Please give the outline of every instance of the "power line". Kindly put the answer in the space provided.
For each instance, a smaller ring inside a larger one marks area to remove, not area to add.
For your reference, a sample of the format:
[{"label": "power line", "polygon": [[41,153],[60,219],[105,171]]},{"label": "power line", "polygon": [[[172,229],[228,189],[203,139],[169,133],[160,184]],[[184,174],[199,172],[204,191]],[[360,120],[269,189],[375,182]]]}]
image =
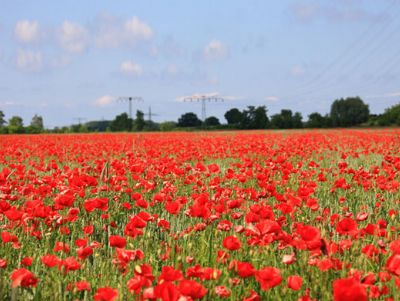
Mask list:
[{"label": "power line", "polygon": [[126,97],[120,97],[116,100],[119,102],[128,102],[129,108],[129,118],[132,119],[132,102],[143,102],[143,98],[139,96],[130,96]]},{"label": "power line", "polygon": [[218,96],[200,95],[192,95],[194,96],[184,97],[183,100],[185,102],[201,102],[202,108],[201,117],[204,122],[206,118],[206,102],[210,102],[212,101],[216,102],[220,101],[223,102],[224,100],[224,98]]},{"label": "power line", "polygon": [[78,125],[81,125],[82,121],[86,120],[86,118],[82,117],[76,117],[73,119],[78,121]]},{"label": "power line", "polygon": [[148,120],[151,121],[152,121],[152,116],[158,116],[158,114],[154,113],[152,113],[151,108],[151,106],[149,106],[149,108],[148,113],[143,114],[146,116],[148,116]]},{"label": "power line", "polygon": [[[288,97],[311,94],[316,92],[316,90],[321,88],[321,84],[328,85],[330,88],[333,79],[324,80],[325,76],[334,69],[341,70],[351,67],[354,63],[358,61],[359,55],[354,59],[354,52],[363,53],[367,53],[368,47],[374,46],[373,41],[379,40],[387,29],[387,28],[394,23],[389,20],[382,23],[382,26],[376,28],[375,23],[370,24],[363,32],[360,36],[347,46],[333,61],[314,77],[311,80],[295,89],[291,90],[293,94],[286,96]],[[392,9],[396,2],[397,1],[392,1],[383,10],[381,14],[385,14]],[[378,47],[383,43],[377,43]]]}]

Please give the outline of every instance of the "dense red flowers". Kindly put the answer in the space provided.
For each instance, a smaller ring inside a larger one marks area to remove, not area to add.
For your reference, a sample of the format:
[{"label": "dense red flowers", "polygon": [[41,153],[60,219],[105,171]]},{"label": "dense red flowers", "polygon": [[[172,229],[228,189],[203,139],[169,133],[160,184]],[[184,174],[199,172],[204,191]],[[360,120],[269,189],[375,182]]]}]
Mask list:
[{"label": "dense red flowers", "polygon": [[62,299],[115,300],[119,299],[179,301],[226,299],[231,300],[256,301],[267,299],[308,301],[321,300],[396,300],[400,286],[400,246],[398,221],[400,198],[400,142],[398,129],[370,130],[342,130],[285,132],[264,131],[244,132],[170,133],[0,136],[0,299]]}]

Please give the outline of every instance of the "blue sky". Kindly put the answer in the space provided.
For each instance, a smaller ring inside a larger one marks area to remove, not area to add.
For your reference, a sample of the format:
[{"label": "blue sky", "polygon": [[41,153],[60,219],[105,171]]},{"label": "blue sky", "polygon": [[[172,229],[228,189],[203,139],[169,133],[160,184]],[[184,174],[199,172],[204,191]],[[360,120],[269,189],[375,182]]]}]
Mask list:
[{"label": "blue sky", "polygon": [[233,107],[242,109],[249,105],[265,105],[271,115],[286,107],[301,112],[306,120],[308,114],[315,111],[327,113],[334,98],[359,95],[369,104],[372,112],[379,113],[387,107],[400,102],[400,40],[397,35],[400,30],[400,0],[359,0],[311,1],[283,0],[277,1],[255,0],[217,0],[79,1],[62,1],[40,0],[34,1],[0,0],[0,108],[8,118],[14,115],[22,116],[27,125],[35,113],[42,115],[46,126],[51,127],[72,124],[78,116],[88,120],[111,119],[128,109],[127,104],[114,101],[120,96],[141,96],[145,101],[134,104],[134,108],[147,112],[149,107],[158,115],[152,118],[157,121],[176,120],[183,113],[192,111],[201,116],[201,105],[197,103],[179,102],[180,97],[201,93],[222,96],[226,101],[207,104],[207,116],[215,115],[224,122],[223,113]]}]

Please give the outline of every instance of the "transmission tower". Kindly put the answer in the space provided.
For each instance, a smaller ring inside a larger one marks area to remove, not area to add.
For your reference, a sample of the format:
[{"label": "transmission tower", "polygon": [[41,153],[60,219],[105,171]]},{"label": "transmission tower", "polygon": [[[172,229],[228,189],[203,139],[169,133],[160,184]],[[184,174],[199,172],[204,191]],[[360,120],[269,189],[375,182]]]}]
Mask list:
[{"label": "transmission tower", "polygon": [[152,121],[152,116],[158,116],[158,114],[154,113],[152,113],[151,108],[151,106],[149,106],[149,108],[148,113],[143,114],[147,116],[148,116],[148,120],[151,121]]},{"label": "transmission tower", "polygon": [[201,102],[202,108],[201,117],[203,121],[206,119],[206,102],[212,102],[212,101],[216,102],[220,101],[223,102],[224,100],[224,98],[216,96],[202,95],[192,95],[194,96],[185,97],[183,100],[183,101],[188,102]]},{"label": "transmission tower", "polygon": [[128,97],[120,97],[116,100],[119,102],[128,102],[129,106],[129,118],[132,119],[132,102],[143,102],[143,98],[139,96],[132,96]]},{"label": "transmission tower", "polygon": [[81,117],[77,117],[73,119],[78,121],[78,125],[81,125],[82,121],[86,120],[86,118]]}]

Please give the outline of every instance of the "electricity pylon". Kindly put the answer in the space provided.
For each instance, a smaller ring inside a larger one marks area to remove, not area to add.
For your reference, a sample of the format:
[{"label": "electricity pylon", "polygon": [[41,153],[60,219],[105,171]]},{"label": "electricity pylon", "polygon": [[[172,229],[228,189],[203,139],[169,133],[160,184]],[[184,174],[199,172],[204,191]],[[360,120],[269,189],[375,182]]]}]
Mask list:
[{"label": "electricity pylon", "polygon": [[127,97],[120,97],[116,100],[119,102],[128,102],[129,106],[129,118],[132,119],[132,102],[143,102],[143,98],[139,96],[131,96]]},{"label": "electricity pylon", "polygon": [[81,117],[77,117],[73,119],[78,121],[78,125],[81,125],[81,122],[87,119],[85,118]]},{"label": "electricity pylon", "polygon": [[184,96],[183,101],[188,102],[186,101],[193,102],[201,102],[202,106],[202,110],[201,115],[202,120],[205,121],[206,117],[206,102],[210,102],[212,101],[216,102],[220,101],[223,102],[224,100],[224,98],[218,96],[200,95],[192,95],[194,96],[185,97]]},{"label": "electricity pylon", "polygon": [[148,116],[148,120],[151,121],[152,121],[152,116],[158,116],[158,114],[154,113],[152,113],[151,108],[151,106],[149,106],[149,110],[148,113],[143,114],[147,116]]}]

